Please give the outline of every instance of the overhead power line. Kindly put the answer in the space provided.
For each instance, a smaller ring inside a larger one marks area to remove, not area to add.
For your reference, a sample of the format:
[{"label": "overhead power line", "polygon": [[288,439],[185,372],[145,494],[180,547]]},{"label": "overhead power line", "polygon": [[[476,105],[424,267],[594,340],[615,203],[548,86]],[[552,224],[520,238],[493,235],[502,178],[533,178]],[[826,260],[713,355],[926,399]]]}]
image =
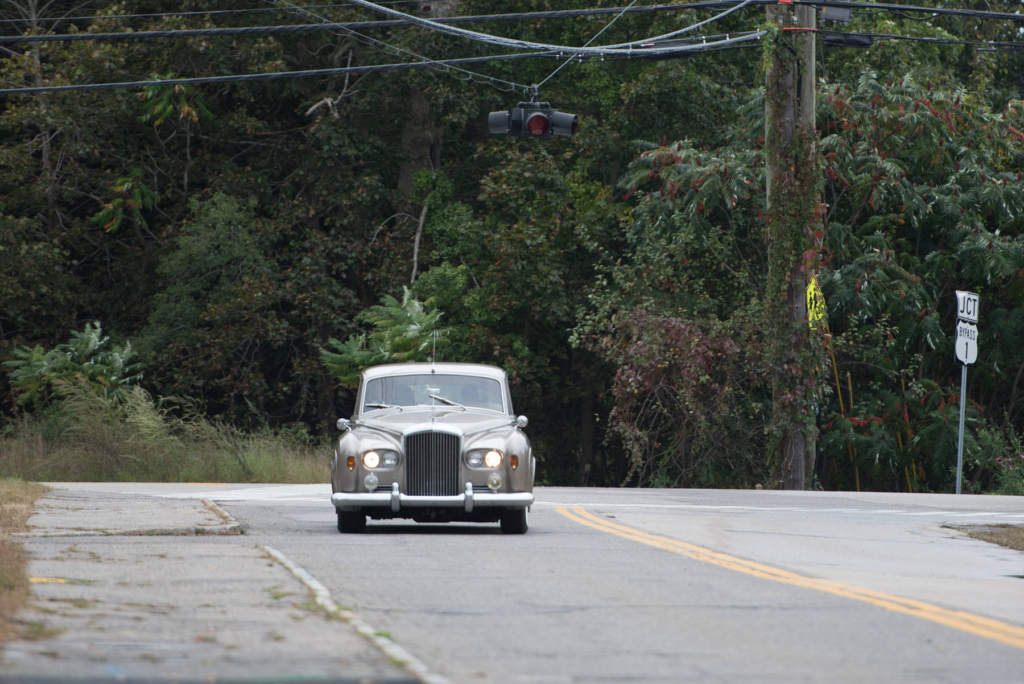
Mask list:
[{"label": "overhead power line", "polygon": [[[800,4],[804,4],[819,7],[826,7],[847,8],[855,11],[862,10],[882,10],[898,14],[909,13],[919,13],[932,14],[938,16],[956,16],[1024,22],[1024,14],[964,9],[916,6],[887,3],[867,2],[855,2],[847,0],[800,0]],[[762,0],[761,4],[778,4],[778,0]]]},{"label": "overhead power line", "polygon": [[[631,4],[621,12],[613,17],[611,21],[607,23],[604,27],[588,40],[584,47],[587,47],[615,23],[620,18],[624,15],[625,11],[633,7],[638,0],[633,0]],[[573,54],[569,59],[560,65],[550,74],[535,86],[538,88],[543,85],[552,78],[577,57],[577,54]]]},{"label": "overhead power line", "polygon": [[[345,30],[385,29],[417,25],[413,21],[401,19],[371,21],[335,22],[278,26],[231,27],[107,33],[57,34],[0,37],[0,44],[104,40],[132,40],[230,35],[260,35]],[[436,23],[450,24],[540,20],[640,13],[694,10],[708,10],[735,7],[741,4],[761,5],[778,4],[778,0],[704,0],[696,3],[624,7],[459,16],[432,19]],[[930,8],[832,0],[809,0],[802,3],[818,7],[832,7],[892,13],[911,20],[926,21],[938,16],[958,16],[1024,22],[1024,14],[1019,14],[944,8]],[[111,15],[127,17],[154,17],[193,14],[217,14],[197,12],[171,15]],[[926,12],[930,17],[912,17],[906,12]],[[352,7],[351,3],[343,5],[316,5],[310,7]],[[286,8],[274,7],[266,11],[292,11]],[[231,13],[251,10],[224,10],[219,12]]]},{"label": "overhead power line", "polygon": [[[431,62],[432,60],[409,50],[388,44],[384,41],[364,35],[350,29],[343,29],[346,36],[393,54],[404,54],[424,62]],[[472,81],[483,78],[482,82],[499,90],[526,91],[526,86],[516,83],[483,75],[458,67],[451,67],[466,77],[459,79]],[[324,17],[294,4],[288,0],[277,0],[271,4],[289,7],[292,14],[314,19],[325,25],[336,25]],[[499,82],[507,87],[498,86]]]},{"label": "overhead power line", "polygon": [[[698,25],[693,25],[680,30],[658,36],[648,37],[635,41],[599,47],[573,47],[516,39],[512,39],[446,25],[435,21],[407,14],[364,0],[349,0],[354,4],[391,16],[403,19],[437,32],[491,45],[516,49],[526,49],[557,50],[582,54],[607,55],[635,50],[644,44],[671,38],[691,30]],[[737,6],[708,21],[712,21],[751,3],[754,0],[743,0]],[[650,53],[657,52],[658,48],[642,48]],[[709,22],[705,21],[698,26]]]},{"label": "overhead power line", "polygon": [[[246,82],[311,77],[323,77],[416,69],[421,68],[458,69],[459,65],[539,58],[565,59],[564,55],[549,51],[529,53],[522,53],[415,62],[298,71],[153,80],[87,84],[43,86],[0,89],[0,95],[25,95],[49,92],[67,92],[179,85],[196,85],[216,83]],[[694,39],[692,46],[698,49],[689,52],[713,51],[720,43],[736,43],[736,39],[703,44]],[[484,79],[490,78],[479,74],[475,74]],[[502,82],[498,79],[491,80]]]},{"label": "overhead power line", "polygon": [[992,48],[998,48],[1017,51],[1024,50],[1024,42],[998,41],[982,41],[952,38],[928,37],[881,33],[855,33],[816,29],[805,29],[812,31],[817,31],[825,36],[854,37],[859,37],[882,41],[891,40],[919,42],[938,44],[982,46]]},{"label": "overhead power line", "polygon": [[287,33],[322,32],[328,29],[320,24],[306,24],[302,25],[287,25],[244,27],[231,27],[196,29],[185,29],[154,31],[132,31],[108,33],[80,33],[10,36],[0,36],[0,44],[93,41],[143,40],[147,39],[237,35],[261,35]]},{"label": "overhead power line", "polygon": [[[813,32],[823,36],[826,44],[835,47],[863,48],[870,47],[874,41],[905,41],[955,45],[970,45],[1009,51],[1024,51],[1024,42],[1002,41],[982,41],[954,38],[927,37],[898,34],[866,32],[847,32],[816,28],[793,27],[784,29],[788,33]],[[715,40],[719,36],[703,36],[699,39],[687,39],[683,41],[673,41],[673,43],[695,44],[702,40]],[[754,31],[731,35],[738,37],[749,35],[753,35]]]},{"label": "overhead power line", "polygon": [[[349,30],[340,25],[314,13],[296,6],[288,0],[274,0],[278,6],[286,5],[291,7],[295,13],[320,20],[322,23],[337,27],[346,31],[347,35],[359,37],[378,45],[386,43]],[[759,32],[755,35],[741,38],[728,38],[713,45],[694,46],[690,48],[673,48],[671,53],[715,48],[736,43],[759,39],[763,32]],[[477,78],[482,78],[483,82],[493,85],[497,82],[503,83],[521,91],[526,95],[531,89],[530,87],[482,75],[455,67],[460,72],[468,75],[470,80]],[[595,55],[609,54],[616,54],[615,50],[569,48],[562,46],[550,46],[552,50],[570,53],[587,53]],[[669,54],[669,51],[661,50],[657,48],[645,48],[631,49],[618,51],[622,54],[637,55],[658,55]],[[411,55],[419,59],[427,59],[407,50],[388,45],[389,49]],[[397,13],[408,19],[415,20],[416,18],[409,15]],[[542,50],[550,49],[542,44],[538,44]],[[742,0],[741,6],[753,0]],[[678,32],[689,30],[694,26]]]},{"label": "overhead power line", "polygon": [[[64,16],[12,19],[0,19],[0,23],[35,23],[42,22],[55,23],[63,21],[88,21],[114,19],[132,19],[201,16],[233,15],[288,11],[281,8],[274,7],[244,8],[230,10],[191,11],[138,14]],[[339,8],[351,6],[347,3],[336,4],[314,5],[305,7],[320,9]],[[384,5],[399,4],[413,4],[418,0],[385,0],[379,3]]]},{"label": "overhead power line", "polygon": [[[21,43],[78,41],[87,40],[120,40],[254,34],[296,33],[340,30],[385,29],[416,25],[411,20],[399,20],[334,22],[324,19],[322,23],[279,26],[229,27],[151,31],[57,34],[0,37],[0,43]],[[476,15],[436,18],[437,22],[450,24],[515,21],[583,17],[625,13],[701,9],[713,9],[735,6],[744,0],[710,0],[686,5],[664,5],[618,8],[604,8],[487,15]],[[275,7],[269,10],[296,13],[289,8]],[[352,7],[352,5],[323,5],[311,7]],[[751,4],[762,4],[768,0],[749,0]],[[124,15],[142,17],[163,15]],[[300,5],[299,10],[309,10]]]},{"label": "overhead power line", "polygon": [[534,58],[557,58],[558,54],[551,52],[537,52],[426,61],[298,71],[169,79],[106,83],[0,89],[0,95],[27,94],[50,92],[63,92],[133,88],[152,86],[185,85],[258,81],[310,77],[319,77],[426,68],[443,68],[464,64],[504,61]]},{"label": "overhead power line", "polygon": [[[320,77],[426,68],[463,71],[458,65],[539,58],[566,59],[566,54],[554,51],[450,59],[376,65],[284,72],[105,83],[15,88],[0,89],[0,95],[24,95],[48,92],[62,92],[135,88],[151,86],[186,85],[258,81],[310,77]],[[665,43],[663,48],[652,55],[640,51],[608,58],[590,57],[583,60],[589,63],[635,59],[660,59],[701,54],[726,49],[757,47],[753,42],[760,39],[764,32],[757,31],[738,34],[694,37]],[[869,47],[871,39],[886,40],[901,40],[949,44],[978,45],[983,51],[1024,51],[1024,43],[980,41],[872,33],[848,33],[817,29],[794,29],[792,31],[817,31],[825,35],[840,38],[863,39],[849,42],[845,47]],[[508,82],[469,72],[485,81]],[[513,84],[523,90],[529,90],[528,86]]]}]

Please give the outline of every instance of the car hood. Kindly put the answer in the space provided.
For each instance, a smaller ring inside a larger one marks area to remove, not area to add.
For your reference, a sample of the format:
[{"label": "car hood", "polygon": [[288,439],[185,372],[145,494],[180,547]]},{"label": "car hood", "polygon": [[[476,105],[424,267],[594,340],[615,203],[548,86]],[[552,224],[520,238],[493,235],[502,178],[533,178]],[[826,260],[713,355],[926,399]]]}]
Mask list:
[{"label": "car hood", "polygon": [[509,416],[481,411],[440,408],[432,412],[431,408],[417,409],[398,411],[388,411],[385,415],[357,419],[353,425],[353,429],[366,428],[391,434],[400,437],[410,433],[433,429],[437,429],[441,431],[457,433],[468,436],[505,427],[511,428],[513,419]]}]

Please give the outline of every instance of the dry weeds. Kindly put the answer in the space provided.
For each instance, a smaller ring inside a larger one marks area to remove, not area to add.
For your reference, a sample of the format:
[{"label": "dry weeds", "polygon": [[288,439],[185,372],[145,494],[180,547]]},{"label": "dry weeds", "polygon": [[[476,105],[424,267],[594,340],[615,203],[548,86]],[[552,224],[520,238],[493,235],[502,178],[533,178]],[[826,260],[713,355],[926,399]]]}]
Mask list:
[{"label": "dry weeds", "polygon": [[29,583],[25,573],[26,562],[22,545],[12,541],[11,535],[16,532],[25,531],[27,521],[31,514],[33,502],[45,492],[46,488],[40,485],[11,479],[0,479],[0,644],[12,637],[15,632],[12,620],[16,612],[26,605],[29,597]]},{"label": "dry weeds", "polygon": [[0,475],[38,481],[98,481],[307,483],[328,481],[333,444],[298,430],[262,428],[248,433],[222,422],[207,419],[197,406],[184,400],[155,399],[138,387],[122,402],[76,387],[69,387],[60,411],[49,416],[38,417],[26,416],[6,427],[0,441]]},{"label": "dry weeds", "polygon": [[965,530],[969,536],[978,539],[1020,551],[1024,551],[1024,526],[1004,525],[989,525],[991,526],[978,527]]}]

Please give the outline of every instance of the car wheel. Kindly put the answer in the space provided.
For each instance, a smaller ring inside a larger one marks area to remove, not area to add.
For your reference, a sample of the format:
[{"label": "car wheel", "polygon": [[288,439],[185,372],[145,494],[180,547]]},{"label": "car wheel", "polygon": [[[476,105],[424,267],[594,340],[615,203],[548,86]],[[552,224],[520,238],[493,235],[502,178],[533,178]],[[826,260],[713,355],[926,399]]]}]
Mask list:
[{"label": "car wheel", "polygon": [[529,530],[528,519],[528,509],[523,509],[503,510],[500,521],[501,531],[506,534],[524,534]]},{"label": "car wheel", "polygon": [[360,533],[364,531],[366,527],[366,517],[363,513],[347,512],[338,510],[337,515],[338,520],[337,527],[340,533]]}]

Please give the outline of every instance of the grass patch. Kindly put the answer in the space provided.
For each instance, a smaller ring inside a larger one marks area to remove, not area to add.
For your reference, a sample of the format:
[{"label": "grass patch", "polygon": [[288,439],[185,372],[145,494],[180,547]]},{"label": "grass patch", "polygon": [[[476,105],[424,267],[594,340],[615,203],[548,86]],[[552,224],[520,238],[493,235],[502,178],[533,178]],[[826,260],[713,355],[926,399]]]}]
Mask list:
[{"label": "grass patch", "polygon": [[981,540],[1024,552],[1024,526],[1002,525],[989,525],[965,530],[969,536]]},{"label": "grass patch", "polygon": [[270,597],[276,600],[282,599],[291,595],[290,593],[285,591],[280,585],[275,585],[263,590],[268,593]]},{"label": "grass patch", "polygon": [[321,606],[313,598],[301,603],[293,602],[293,607],[299,608],[311,613],[318,613],[323,610]]},{"label": "grass patch", "polygon": [[25,416],[5,427],[0,435],[0,475],[38,481],[105,481],[311,483],[328,481],[332,446],[327,440],[313,438],[303,429],[273,429],[265,427],[248,433],[227,424],[206,418],[194,403],[179,399],[154,399],[139,387],[121,399],[101,395],[86,386],[65,386],[63,401],[41,416]]},{"label": "grass patch", "polygon": [[52,598],[47,600],[51,602],[62,603],[68,604],[77,609],[87,609],[95,607],[95,603],[83,598]]},{"label": "grass patch", "polygon": [[11,534],[26,530],[34,501],[45,492],[46,488],[40,485],[12,479],[0,479],[0,644],[14,636],[16,629],[12,620],[16,612],[26,605],[30,593],[28,579],[25,573],[26,562],[22,545],[11,541]]}]

